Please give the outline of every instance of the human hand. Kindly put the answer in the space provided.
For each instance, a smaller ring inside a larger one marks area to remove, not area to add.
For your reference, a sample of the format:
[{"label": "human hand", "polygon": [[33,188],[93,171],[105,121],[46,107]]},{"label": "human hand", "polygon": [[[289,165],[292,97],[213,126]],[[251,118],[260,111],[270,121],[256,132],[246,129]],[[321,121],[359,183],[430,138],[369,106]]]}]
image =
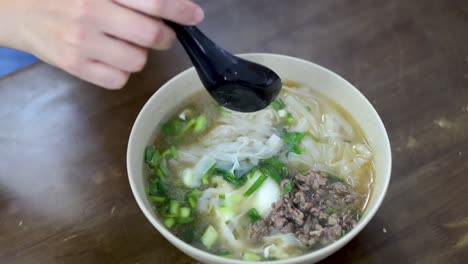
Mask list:
[{"label": "human hand", "polygon": [[204,17],[203,10],[198,6],[189,0],[52,0],[19,0],[15,1],[5,0],[0,0],[0,35],[0,42],[5,41],[4,45],[23,50],[34,54],[49,64],[56,66],[80,78],[100,86],[110,89],[118,89],[124,86],[131,73],[141,71],[146,63],[149,49],[158,49],[163,50],[171,47],[175,39],[175,33],[161,21],[161,17],[181,24],[192,25],[199,23]]}]

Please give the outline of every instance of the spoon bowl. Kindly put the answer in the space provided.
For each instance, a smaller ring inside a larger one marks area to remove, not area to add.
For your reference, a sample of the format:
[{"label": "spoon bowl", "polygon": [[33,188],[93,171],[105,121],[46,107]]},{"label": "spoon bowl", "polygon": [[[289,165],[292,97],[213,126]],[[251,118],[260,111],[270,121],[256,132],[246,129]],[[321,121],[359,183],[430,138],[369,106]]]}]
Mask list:
[{"label": "spoon bowl", "polygon": [[183,26],[170,21],[164,22],[175,31],[180,42],[189,56],[194,66],[201,81],[211,96],[221,105],[229,109],[240,112],[253,112],[261,110],[267,107],[278,95],[282,86],[281,78],[272,70],[264,66],[235,56],[222,48],[216,44],[205,35],[195,26]]}]

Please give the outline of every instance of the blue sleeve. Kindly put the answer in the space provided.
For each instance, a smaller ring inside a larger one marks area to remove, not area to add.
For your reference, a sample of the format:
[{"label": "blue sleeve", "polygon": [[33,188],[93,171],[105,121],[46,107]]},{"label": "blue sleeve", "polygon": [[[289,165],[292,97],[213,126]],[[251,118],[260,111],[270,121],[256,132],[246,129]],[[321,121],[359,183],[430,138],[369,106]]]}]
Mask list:
[{"label": "blue sleeve", "polygon": [[5,48],[0,47],[0,77],[1,77],[13,72],[30,65],[38,61],[37,58],[29,54],[19,51],[11,49]]}]

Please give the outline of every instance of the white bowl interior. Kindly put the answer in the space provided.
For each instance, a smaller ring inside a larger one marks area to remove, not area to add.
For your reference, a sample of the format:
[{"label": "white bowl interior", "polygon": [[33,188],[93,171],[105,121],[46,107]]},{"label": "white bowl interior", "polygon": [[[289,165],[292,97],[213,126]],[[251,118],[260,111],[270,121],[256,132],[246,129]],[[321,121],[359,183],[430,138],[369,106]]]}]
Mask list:
[{"label": "white bowl interior", "polygon": [[[349,112],[363,130],[368,141],[375,154],[375,176],[374,189],[370,199],[368,207],[357,227],[346,236],[329,246],[302,256],[285,260],[275,261],[275,263],[292,263],[317,262],[341,248],[360,232],[375,214],[384,197],[389,183],[391,171],[391,152],[389,140],[386,131],[380,118],[375,110],[365,97],[349,83],[331,71],[312,63],[299,59],[286,56],[270,54],[246,54],[241,56],[249,60],[268,66],[280,75],[282,79],[295,81],[306,85],[333,100]],[[247,263],[243,261],[222,258],[197,249],[185,243],[170,233],[158,219],[145,195],[145,178],[143,174],[143,155],[145,147],[153,141],[161,122],[172,115],[185,102],[194,94],[203,89],[202,85],[197,76],[195,70],[191,68],[173,78],[157,91],[147,102],[138,116],[131,133],[127,153],[127,165],[130,183],[135,197],[141,209],[149,220],[159,231],[162,235],[177,247],[194,258],[205,263]]]}]

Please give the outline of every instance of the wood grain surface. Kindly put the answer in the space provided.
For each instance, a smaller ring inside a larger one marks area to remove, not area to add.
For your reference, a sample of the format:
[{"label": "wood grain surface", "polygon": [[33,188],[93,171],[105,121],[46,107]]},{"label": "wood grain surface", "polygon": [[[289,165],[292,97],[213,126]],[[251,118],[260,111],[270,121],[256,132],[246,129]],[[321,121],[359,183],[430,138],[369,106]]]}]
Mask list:
[{"label": "wood grain surface", "polygon": [[[206,11],[206,20],[199,26],[212,38],[232,52],[266,52],[290,55],[313,61],[338,73],[359,88],[379,112],[388,130],[393,150],[393,170],[390,188],[383,205],[369,225],[347,246],[322,263],[467,263],[468,255],[468,0],[301,0],[276,1],[266,0],[199,0]],[[179,44],[169,52],[154,52],[145,70],[133,77],[125,89],[114,92],[91,86],[45,64],[39,64],[0,80],[0,263],[18,264],[41,263],[196,263],[165,240],[150,224],[140,211],[130,191],[125,166],[126,146],[132,124],[146,100],[165,82],[191,65]]]}]

